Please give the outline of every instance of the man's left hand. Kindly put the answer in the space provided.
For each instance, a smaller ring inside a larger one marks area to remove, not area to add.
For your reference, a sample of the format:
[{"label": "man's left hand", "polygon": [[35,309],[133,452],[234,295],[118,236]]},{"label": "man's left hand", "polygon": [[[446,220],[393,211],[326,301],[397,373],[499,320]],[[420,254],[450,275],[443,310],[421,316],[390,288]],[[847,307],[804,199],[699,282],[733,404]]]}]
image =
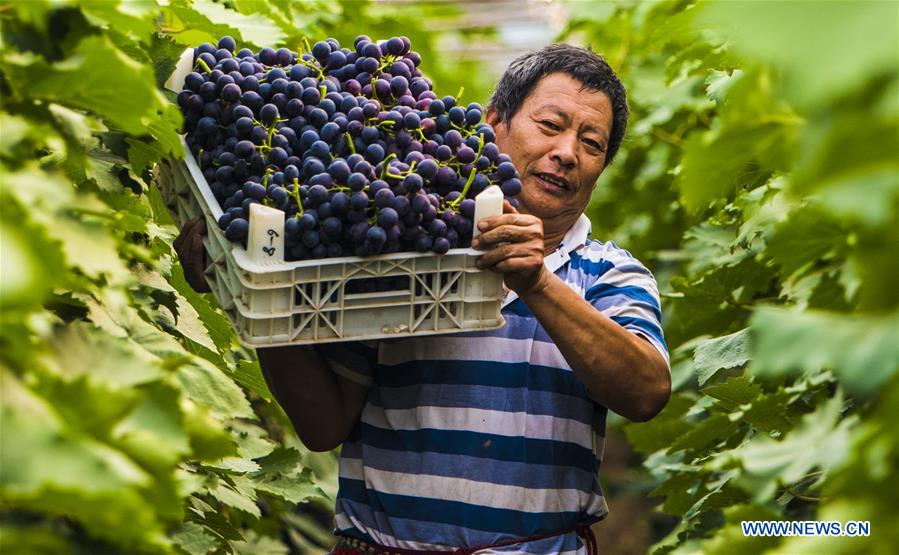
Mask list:
[{"label": "man's left hand", "polygon": [[482,219],[479,224],[482,234],[471,242],[473,248],[488,251],[479,257],[476,264],[481,269],[486,269],[503,274],[506,286],[520,296],[540,287],[547,278],[544,263],[544,238],[542,221],[535,216],[519,213],[508,201],[504,201],[504,214]]}]

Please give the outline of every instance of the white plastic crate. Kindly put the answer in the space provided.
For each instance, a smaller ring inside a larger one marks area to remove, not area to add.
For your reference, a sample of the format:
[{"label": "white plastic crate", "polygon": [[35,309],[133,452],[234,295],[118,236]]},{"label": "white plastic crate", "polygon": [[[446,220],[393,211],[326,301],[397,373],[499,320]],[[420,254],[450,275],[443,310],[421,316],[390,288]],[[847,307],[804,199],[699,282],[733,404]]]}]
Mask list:
[{"label": "white plastic crate", "polygon": [[[204,241],[208,255],[207,281],[231,321],[241,342],[250,347],[389,338],[492,329],[505,325],[500,312],[504,294],[501,276],[475,268],[475,260],[480,253],[472,249],[453,249],[443,255],[404,252],[365,257],[344,257],[260,265],[252,262],[244,248],[226,239],[216,223],[222,212],[187,145],[185,160],[165,161],[158,166],[157,183],[162,196],[179,227],[191,218],[203,213],[209,233]],[[360,280],[368,280],[384,291],[360,292]]]}]

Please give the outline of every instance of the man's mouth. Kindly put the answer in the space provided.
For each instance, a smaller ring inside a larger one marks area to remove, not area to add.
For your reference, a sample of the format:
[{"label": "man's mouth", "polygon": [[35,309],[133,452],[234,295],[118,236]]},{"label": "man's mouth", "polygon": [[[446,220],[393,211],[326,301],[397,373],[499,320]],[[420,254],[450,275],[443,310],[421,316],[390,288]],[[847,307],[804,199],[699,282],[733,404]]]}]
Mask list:
[{"label": "man's mouth", "polygon": [[570,184],[563,177],[546,173],[536,173],[533,175],[543,182],[544,186],[553,190],[570,190]]}]

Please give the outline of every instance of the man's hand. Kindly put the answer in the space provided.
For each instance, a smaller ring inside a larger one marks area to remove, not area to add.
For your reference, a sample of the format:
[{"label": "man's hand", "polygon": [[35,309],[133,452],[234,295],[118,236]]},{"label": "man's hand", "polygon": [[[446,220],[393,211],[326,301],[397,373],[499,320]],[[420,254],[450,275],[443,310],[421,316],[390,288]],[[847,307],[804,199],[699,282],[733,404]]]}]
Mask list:
[{"label": "man's hand", "polygon": [[535,216],[519,213],[508,201],[504,201],[504,211],[502,215],[485,218],[479,223],[482,234],[473,240],[471,247],[488,251],[477,259],[477,266],[482,269],[488,269],[503,274],[506,286],[520,295],[542,287],[549,278],[549,274],[544,265],[544,238],[542,221]]},{"label": "man's hand", "polygon": [[205,278],[206,252],[203,243],[203,237],[207,232],[206,223],[203,216],[198,216],[185,223],[173,245],[182,265],[187,283],[196,291],[201,293],[210,292],[211,290]]}]

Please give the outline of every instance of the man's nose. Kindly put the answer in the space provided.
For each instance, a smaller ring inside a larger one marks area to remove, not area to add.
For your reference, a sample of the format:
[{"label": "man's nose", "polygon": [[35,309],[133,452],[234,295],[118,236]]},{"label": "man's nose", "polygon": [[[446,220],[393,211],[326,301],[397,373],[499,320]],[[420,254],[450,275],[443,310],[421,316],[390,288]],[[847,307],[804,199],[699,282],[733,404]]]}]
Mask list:
[{"label": "man's nose", "polygon": [[551,158],[563,168],[570,169],[576,166],[577,162],[577,132],[569,131],[556,136],[551,154]]}]

